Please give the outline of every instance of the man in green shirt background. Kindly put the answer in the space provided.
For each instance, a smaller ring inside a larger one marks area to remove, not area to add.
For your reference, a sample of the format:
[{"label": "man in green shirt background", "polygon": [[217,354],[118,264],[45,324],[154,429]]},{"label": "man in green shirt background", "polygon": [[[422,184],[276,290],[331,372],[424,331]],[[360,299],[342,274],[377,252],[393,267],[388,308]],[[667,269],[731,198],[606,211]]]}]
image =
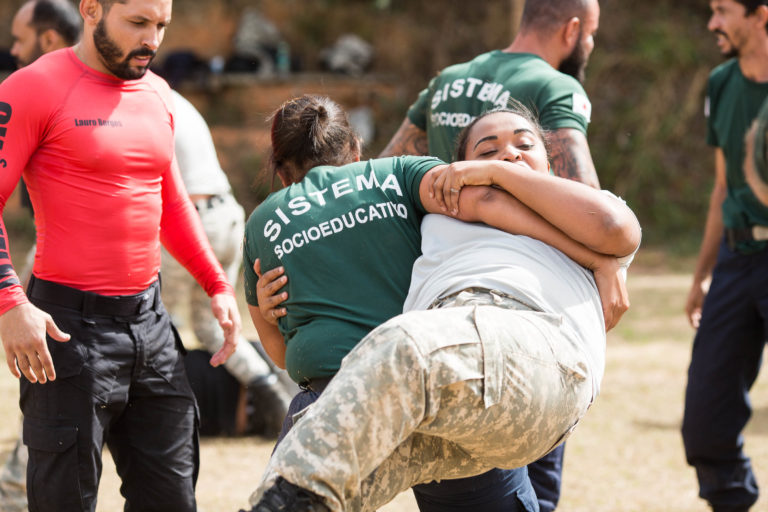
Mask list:
[{"label": "man in green shirt background", "polygon": [[715,147],[715,179],[703,238],[685,310],[692,327],[696,329],[686,391],[682,434],[688,462],[695,467],[699,483],[699,495],[707,501],[715,512],[747,511],[758,500],[758,486],[749,459],[744,453],[742,432],[751,414],[748,392],[758,375],[768,326],[768,252],[765,239],[755,227],[768,226],[768,208],[759,202],[744,178],[744,135],[768,95],[768,0],[711,0],[712,15],[707,28],[716,34],[721,53],[730,59],[714,69],[709,78],[705,108],[707,119],[707,143]]}]

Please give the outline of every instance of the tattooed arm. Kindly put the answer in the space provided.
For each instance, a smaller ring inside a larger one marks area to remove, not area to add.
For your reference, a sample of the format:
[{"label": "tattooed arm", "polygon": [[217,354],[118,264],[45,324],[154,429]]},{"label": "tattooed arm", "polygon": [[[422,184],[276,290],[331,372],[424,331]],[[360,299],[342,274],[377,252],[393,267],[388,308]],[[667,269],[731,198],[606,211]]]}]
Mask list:
[{"label": "tattooed arm", "polygon": [[379,158],[394,156],[408,155],[425,156],[429,155],[428,148],[428,141],[426,132],[415,125],[406,117],[399,129],[379,156]]},{"label": "tattooed arm", "polygon": [[595,188],[600,189],[599,182],[586,138],[584,134],[578,130],[571,128],[562,128],[553,131],[550,135],[550,160],[553,173],[557,176],[581,182]]}]

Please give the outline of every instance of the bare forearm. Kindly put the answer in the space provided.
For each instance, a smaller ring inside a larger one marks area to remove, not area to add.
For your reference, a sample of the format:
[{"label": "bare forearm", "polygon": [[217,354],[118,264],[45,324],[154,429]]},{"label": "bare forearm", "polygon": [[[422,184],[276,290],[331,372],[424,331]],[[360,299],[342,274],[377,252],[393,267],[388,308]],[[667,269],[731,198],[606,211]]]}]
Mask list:
[{"label": "bare forearm", "polygon": [[256,329],[261,343],[264,349],[272,361],[280,368],[285,369],[285,355],[286,349],[284,339],[278,328],[264,320],[258,307],[249,305],[248,307],[251,318]]},{"label": "bare forearm", "polygon": [[640,227],[632,211],[620,200],[610,195],[577,182],[530,171],[519,167],[501,163],[501,167],[494,174],[494,183],[513,195],[523,203],[574,240],[601,254],[624,256],[634,251],[640,243]]},{"label": "bare forearm", "polygon": [[[491,190],[482,194],[483,198],[477,202],[473,210],[473,220],[482,222],[512,234],[525,235],[545,243],[559,250],[578,263],[588,269],[594,269],[601,259],[607,255],[595,252],[572,238],[512,196],[499,190]],[[467,188],[463,193],[470,193],[471,189]]]},{"label": "bare forearm", "polygon": [[716,185],[712,192],[706,222],[704,233],[694,273],[694,281],[700,282],[706,279],[711,273],[716,261],[724,226],[722,216],[722,204],[727,193],[725,189]]}]

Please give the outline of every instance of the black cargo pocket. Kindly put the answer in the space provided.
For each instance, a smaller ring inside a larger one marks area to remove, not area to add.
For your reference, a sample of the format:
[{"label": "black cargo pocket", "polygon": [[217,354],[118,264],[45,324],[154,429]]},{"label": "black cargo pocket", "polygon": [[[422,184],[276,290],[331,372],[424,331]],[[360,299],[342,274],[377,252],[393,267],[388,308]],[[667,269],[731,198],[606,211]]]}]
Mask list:
[{"label": "black cargo pocket", "polygon": [[83,510],[83,504],[79,479],[79,468],[77,452],[77,426],[51,426],[43,425],[25,416],[23,430],[23,441],[29,452],[28,486],[29,511],[78,510]]},{"label": "black cargo pocket", "polygon": [[156,327],[158,335],[152,342],[152,350],[147,352],[147,366],[173,388],[178,391],[189,389],[190,396],[192,395],[185,369],[184,359],[186,352],[178,332],[168,316],[164,315]]},{"label": "black cargo pocket", "polygon": [[48,348],[52,358],[57,379],[63,379],[79,375],[82,371],[86,358],[86,351],[84,346],[73,338],[66,342],[59,342],[47,337]]}]

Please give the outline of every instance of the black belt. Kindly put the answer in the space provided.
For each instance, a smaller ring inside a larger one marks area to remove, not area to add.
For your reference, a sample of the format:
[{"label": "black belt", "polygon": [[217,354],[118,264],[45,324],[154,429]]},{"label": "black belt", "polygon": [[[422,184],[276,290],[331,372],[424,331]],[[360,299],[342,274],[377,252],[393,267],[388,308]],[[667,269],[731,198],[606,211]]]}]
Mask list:
[{"label": "black belt", "polygon": [[27,291],[27,295],[32,299],[50,303],[66,308],[99,315],[125,317],[135,316],[154,309],[159,300],[159,282],[155,281],[150,287],[136,295],[116,296],[108,296],[80,290],[53,282],[37,278],[33,275],[30,279]]},{"label": "black belt", "polygon": [[731,250],[735,250],[737,244],[742,242],[763,241],[768,240],[768,226],[754,225],[754,226],[743,228],[725,228],[725,238],[728,246]]}]

